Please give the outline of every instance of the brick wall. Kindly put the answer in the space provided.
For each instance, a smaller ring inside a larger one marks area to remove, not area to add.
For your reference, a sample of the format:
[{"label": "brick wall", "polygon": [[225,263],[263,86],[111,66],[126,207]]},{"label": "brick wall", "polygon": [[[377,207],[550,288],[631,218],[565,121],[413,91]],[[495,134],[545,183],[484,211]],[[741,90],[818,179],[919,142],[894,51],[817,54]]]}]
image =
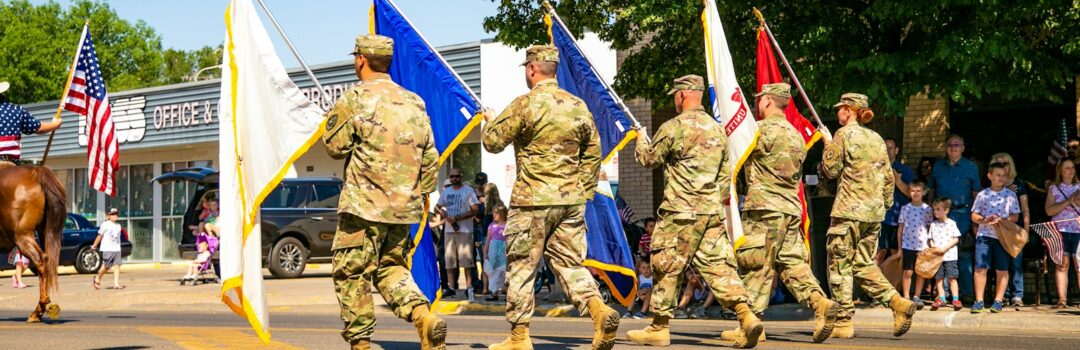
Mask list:
[{"label": "brick wall", "polygon": [[945,141],[949,134],[948,98],[929,98],[925,93],[910,97],[903,120],[903,137],[901,158],[905,164],[911,165],[916,164],[923,156],[936,157],[943,156],[945,149]]},{"label": "brick wall", "polygon": [[1080,130],[1080,75],[1078,75],[1075,80],[1076,82],[1076,95],[1077,99],[1076,104],[1076,116],[1077,130]]}]

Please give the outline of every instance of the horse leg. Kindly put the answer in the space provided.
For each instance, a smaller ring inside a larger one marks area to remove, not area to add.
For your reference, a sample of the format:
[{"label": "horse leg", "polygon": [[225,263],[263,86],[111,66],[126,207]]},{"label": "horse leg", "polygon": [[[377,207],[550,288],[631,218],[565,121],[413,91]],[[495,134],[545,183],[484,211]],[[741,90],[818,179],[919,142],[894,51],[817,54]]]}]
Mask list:
[{"label": "horse leg", "polygon": [[36,323],[41,322],[41,317],[49,305],[50,301],[48,293],[49,286],[45,277],[49,272],[51,268],[46,259],[51,258],[46,256],[37,243],[33,235],[33,231],[16,230],[16,244],[19,248],[21,253],[30,260],[38,268],[39,292],[39,301],[35,309],[28,317],[27,323]]}]

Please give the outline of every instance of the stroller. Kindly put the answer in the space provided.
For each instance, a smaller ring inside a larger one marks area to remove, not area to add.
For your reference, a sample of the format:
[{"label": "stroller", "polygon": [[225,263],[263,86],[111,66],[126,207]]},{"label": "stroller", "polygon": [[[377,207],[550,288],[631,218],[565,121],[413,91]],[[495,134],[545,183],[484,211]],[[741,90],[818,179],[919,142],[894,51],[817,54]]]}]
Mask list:
[{"label": "stroller", "polygon": [[193,286],[203,283],[220,283],[220,279],[214,267],[213,260],[213,256],[219,247],[219,239],[215,236],[205,233],[200,233],[196,239],[196,247],[205,243],[207,247],[207,251],[198,255],[192,264],[199,263],[200,257],[206,256],[199,266],[197,271],[193,277],[188,277],[180,279],[180,285],[189,284]]}]

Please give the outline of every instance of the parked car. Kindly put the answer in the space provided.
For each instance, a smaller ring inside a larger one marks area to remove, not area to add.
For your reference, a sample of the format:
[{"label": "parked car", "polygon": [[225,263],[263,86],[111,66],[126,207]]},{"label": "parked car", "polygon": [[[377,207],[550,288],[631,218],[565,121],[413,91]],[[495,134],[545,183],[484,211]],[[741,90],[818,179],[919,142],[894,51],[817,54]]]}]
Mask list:
[{"label": "parked car", "polygon": [[[78,272],[85,274],[98,272],[102,264],[101,252],[91,248],[98,234],[98,227],[82,216],[68,212],[64,227],[59,262],[59,266],[66,266],[73,265]],[[132,251],[132,245],[125,231],[121,238],[122,257],[129,257]],[[0,263],[0,271],[15,268],[7,263],[6,254]],[[36,274],[36,267],[31,266],[31,270]],[[42,243],[39,236],[39,244],[44,244]]]},{"label": "parked car", "polygon": [[[264,200],[260,211],[264,264],[275,278],[294,278],[300,276],[309,262],[326,263],[331,261],[333,240],[338,221],[337,204],[343,181],[332,177],[285,178]],[[188,181],[197,185],[183,218],[181,240],[178,246],[181,258],[192,259],[197,253],[194,232],[188,227],[197,227],[202,209],[200,205],[203,198],[218,199],[218,171],[211,168],[188,168],[160,175],[152,180],[161,183],[176,181]],[[215,265],[218,258],[215,253]]]}]

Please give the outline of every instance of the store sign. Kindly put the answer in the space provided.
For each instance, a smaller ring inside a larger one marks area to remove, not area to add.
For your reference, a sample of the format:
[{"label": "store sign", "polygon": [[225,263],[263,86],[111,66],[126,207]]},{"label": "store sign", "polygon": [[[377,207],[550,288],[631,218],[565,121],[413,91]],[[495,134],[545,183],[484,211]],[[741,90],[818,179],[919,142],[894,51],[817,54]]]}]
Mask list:
[{"label": "store sign", "polygon": [[301,91],[308,99],[317,104],[327,111],[333,108],[333,104],[347,91],[360,83],[358,82],[353,82],[351,83],[343,83],[325,86],[322,92],[317,88],[313,87],[306,88],[302,88]]},{"label": "store sign", "polygon": [[[143,112],[146,102],[144,97],[140,96],[139,97],[125,98],[118,99],[112,102],[111,113],[111,118],[115,127],[115,136],[119,144],[134,143],[141,141],[145,137],[146,121]],[[87,128],[88,129],[87,121],[85,116],[79,116],[79,134],[78,141],[80,146],[88,146]]]},{"label": "store sign", "polygon": [[205,100],[203,101],[189,102],[165,105],[155,107],[153,111],[153,118],[155,130],[180,127],[192,127],[200,125],[207,125],[214,122],[211,100]]}]

